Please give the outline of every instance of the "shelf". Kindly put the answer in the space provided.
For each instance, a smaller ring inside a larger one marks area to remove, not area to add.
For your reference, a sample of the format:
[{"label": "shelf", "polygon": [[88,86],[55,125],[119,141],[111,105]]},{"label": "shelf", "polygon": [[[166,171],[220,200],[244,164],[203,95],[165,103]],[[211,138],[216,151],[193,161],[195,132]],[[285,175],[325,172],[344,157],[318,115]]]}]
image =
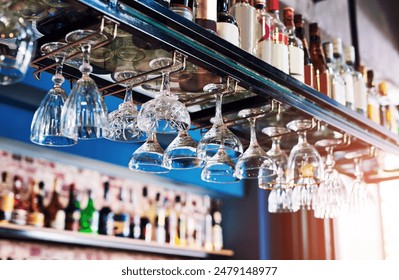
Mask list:
[{"label": "shelf", "polygon": [[228,258],[234,255],[232,250],[209,251],[169,245],[162,245],[155,242],[148,242],[140,240],[118,237],[105,236],[66,231],[62,231],[46,228],[37,228],[29,226],[22,226],[10,224],[0,224],[0,237],[3,238],[41,242],[48,242],[52,243],[83,246],[110,249],[129,251],[135,252],[134,251],[150,253],[205,259],[211,258]]}]

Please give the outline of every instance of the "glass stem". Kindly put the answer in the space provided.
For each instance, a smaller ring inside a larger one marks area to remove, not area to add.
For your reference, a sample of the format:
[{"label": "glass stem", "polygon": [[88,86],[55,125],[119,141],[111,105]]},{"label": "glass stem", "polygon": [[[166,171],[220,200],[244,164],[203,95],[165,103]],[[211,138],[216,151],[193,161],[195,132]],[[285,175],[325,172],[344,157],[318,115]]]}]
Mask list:
[{"label": "glass stem", "polygon": [[256,118],[249,118],[248,120],[250,124],[250,147],[259,147],[258,140],[257,142],[256,129]]},{"label": "glass stem", "polygon": [[303,132],[298,132],[298,144],[306,144],[307,142],[306,136],[306,132],[302,131]]},{"label": "glass stem", "polygon": [[162,72],[162,82],[160,92],[161,95],[170,95],[170,81],[169,72]]},{"label": "glass stem", "polygon": [[52,78],[52,80],[54,83],[54,87],[61,87],[61,86],[65,79],[64,80],[63,74],[62,76],[63,70],[64,56],[58,56],[56,57],[55,58],[56,66],[56,70],[55,74]]},{"label": "glass stem", "polygon": [[325,162],[327,169],[327,170],[332,171],[335,164],[334,158],[333,155],[333,148],[331,147],[327,147],[326,149],[327,153],[326,162]]},{"label": "glass stem", "polygon": [[83,57],[82,64],[79,68],[83,75],[89,75],[92,71],[92,67],[90,64],[90,57],[91,45],[87,44],[82,44],[81,49],[82,47]]},{"label": "glass stem", "polygon": [[132,104],[133,106],[134,102],[133,97],[132,85],[128,84],[130,85],[127,85],[126,91],[124,99],[124,103],[128,103],[128,102]]},{"label": "glass stem", "polygon": [[215,114],[214,123],[216,125],[223,125],[222,107],[222,100],[223,96],[221,93],[217,93],[215,94],[216,106],[216,110]]},{"label": "glass stem", "polygon": [[272,137],[272,143],[271,150],[278,152],[281,150],[280,144],[281,138],[282,137]]}]

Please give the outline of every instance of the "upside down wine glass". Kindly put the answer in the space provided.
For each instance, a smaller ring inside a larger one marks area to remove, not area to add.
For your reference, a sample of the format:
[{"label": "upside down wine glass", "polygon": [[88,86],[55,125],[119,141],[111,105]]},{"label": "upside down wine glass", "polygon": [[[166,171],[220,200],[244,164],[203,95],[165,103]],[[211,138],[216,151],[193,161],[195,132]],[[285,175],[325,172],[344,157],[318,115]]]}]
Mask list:
[{"label": "upside down wine glass", "polygon": [[[113,111],[108,114],[108,125],[104,136],[106,139],[121,142],[135,143],[136,142],[142,142],[146,140],[146,133],[142,131],[138,128],[137,119],[138,111],[136,106],[133,101],[133,95],[132,91],[133,81],[128,83],[126,87],[126,91],[124,101],[119,105],[117,110]],[[120,81],[132,78],[137,75],[137,72],[130,70],[124,70],[122,71],[115,72],[114,77],[115,81]],[[139,82],[145,79],[145,77],[141,78],[134,79],[135,82]]]},{"label": "upside down wine glass", "polygon": [[248,148],[239,159],[236,164],[235,171],[235,176],[239,179],[258,179],[263,181],[267,180],[271,181],[271,177],[275,176],[276,172],[276,167],[273,161],[261,147],[257,141],[256,132],[256,120],[264,115],[265,111],[261,108],[256,108],[252,109],[247,109],[239,111],[238,116],[241,118],[247,118],[250,124],[250,144]]},{"label": "upside down wine glass", "polygon": [[[107,127],[108,122],[107,117],[108,111],[101,93],[98,88],[93,79],[89,76],[93,69],[90,63],[90,56],[91,46],[106,39],[105,35],[100,34],[86,41],[80,45],[83,53],[83,60],[80,69],[82,76],[75,84],[62,110],[62,122],[61,120],[62,133],[66,136],[75,140],[80,139],[84,140],[102,138],[104,135],[104,131]],[[77,30],[67,34],[65,39],[67,43],[75,42],[95,33],[97,31],[89,30]]]},{"label": "upside down wine glass", "polygon": [[[62,74],[62,71],[64,60],[67,55],[66,51],[61,52],[58,52],[52,56],[56,63],[56,71],[52,79],[54,86],[46,95],[34,115],[31,125],[31,129],[30,140],[36,144],[46,146],[63,147],[75,145],[77,142],[75,139],[69,138],[63,135],[61,129],[61,115],[62,109],[67,98],[66,92],[60,87],[65,80]],[[45,44],[41,47],[41,51],[43,54],[47,54],[60,48],[66,46],[66,43],[56,42],[52,42]]]},{"label": "upside down wine glass", "polygon": [[290,131],[284,127],[275,126],[271,127],[267,127],[262,130],[263,133],[269,136],[272,140],[272,144],[271,148],[267,153],[269,157],[273,160],[276,166],[276,175],[273,181],[265,180],[261,177],[259,177],[259,187],[263,189],[271,189],[268,198],[268,212],[273,213],[288,212],[292,211],[292,190],[287,183],[285,174],[287,166],[287,156],[285,152],[281,149],[280,144],[281,139],[282,135],[286,134]]},{"label": "upside down wine glass", "polygon": [[178,100],[177,96],[171,94],[170,89],[170,74],[173,68],[181,67],[181,62],[175,59],[164,57],[153,59],[150,63],[151,68],[156,69],[170,65],[172,66],[161,71],[162,79],[161,89],[155,98],[143,104],[138,115],[138,126],[142,131],[167,134],[173,134],[183,130],[187,130],[191,124],[190,116],[185,105]]},{"label": "upside down wine glass", "polygon": [[294,120],[287,124],[287,127],[291,130],[297,132],[298,136],[298,142],[291,151],[288,159],[287,168],[287,182],[293,187],[292,200],[292,210],[297,211],[301,208],[313,209],[314,203],[317,193],[318,187],[324,176],[324,165],[321,157],[316,148],[308,143],[306,137],[306,131],[313,128],[313,121],[304,119],[306,120]]}]

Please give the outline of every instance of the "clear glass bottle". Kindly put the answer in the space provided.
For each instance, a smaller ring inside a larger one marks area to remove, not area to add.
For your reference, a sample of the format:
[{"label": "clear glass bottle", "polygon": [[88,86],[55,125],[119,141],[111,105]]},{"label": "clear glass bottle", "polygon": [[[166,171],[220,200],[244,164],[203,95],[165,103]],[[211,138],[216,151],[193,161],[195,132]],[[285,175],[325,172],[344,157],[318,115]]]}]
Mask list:
[{"label": "clear glass bottle", "polygon": [[299,38],[296,37],[295,27],[294,22],[294,9],[291,7],[286,7],[283,11],[283,20],[287,31],[288,39],[289,61],[289,74],[297,79],[303,83],[304,81],[304,52],[302,42]]},{"label": "clear glass bottle", "polygon": [[74,231],[79,231],[79,222],[81,209],[80,208],[80,200],[79,202],[77,191],[75,187],[75,184],[71,184],[69,188],[69,198],[67,206],[64,211],[65,211],[65,230]]},{"label": "clear glass bottle", "polygon": [[255,8],[250,4],[248,0],[237,0],[234,5],[230,8],[230,12],[236,20],[240,31],[240,47],[244,50],[253,55],[257,54],[256,53],[256,42],[257,40],[256,35],[256,31],[257,13]]},{"label": "clear glass bottle", "polygon": [[48,227],[60,230],[64,230],[65,226],[65,214],[64,207],[61,203],[60,200],[59,191],[60,187],[58,183],[58,180],[55,178],[53,182],[53,193],[52,191],[50,202],[46,208],[45,213],[45,226]]},{"label": "clear glass bottle", "polygon": [[189,20],[192,21],[194,20],[193,7],[194,9],[194,0],[170,0],[170,9],[176,13]]},{"label": "clear glass bottle", "polygon": [[217,4],[215,0],[197,0],[195,22],[199,25],[211,32],[216,34],[217,26]]},{"label": "clear glass bottle", "polygon": [[11,219],[11,223],[17,224],[20,225],[26,225],[27,221],[28,208],[28,204],[24,196],[26,191],[23,188],[23,183],[24,185],[23,179],[21,176],[15,175],[13,181],[14,205],[14,209],[12,213]]},{"label": "clear glass bottle", "polygon": [[217,32],[218,36],[233,44],[234,45],[239,46],[239,31],[237,22],[233,16],[229,12],[230,0],[217,0]]},{"label": "clear glass bottle", "polygon": [[213,226],[212,230],[213,234],[213,247],[215,251],[217,251],[223,249],[223,232],[221,223],[222,223],[221,202],[220,200],[214,200],[212,204],[212,212]]},{"label": "clear glass bottle", "polygon": [[213,251],[213,228],[212,209],[211,198],[208,196],[204,196],[205,218],[204,216],[205,222],[205,249],[209,251]]},{"label": "clear glass bottle", "polygon": [[321,45],[320,32],[317,23],[310,23],[309,26],[310,42],[309,49],[312,62],[313,63],[315,76],[314,77],[314,88],[330,97],[331,97],[331,92],[330,77],[326,61],[323,50]]},{"label": "clear glass bottle", "polygon": [[104,190],[103,201],[103,205],[100,211],[99,212],[99,216],[98,233],[102,235],[112,235],[113,233],[113,223],[114,213],[110,205],[109,196],[110,186],[108,181],[105,181],[103,185]]},{"label": "clear glass bottle", "polygon": [[39,187],[36,181],[32,180],[30,184],[30,194],[29,203],[30,201],[29,209],[29,213],[27,219],[27,224],[30,225],[40,228],[44,226],[45,220],[45,216],[41,208],[44,206],[40,205],[43,202],[39,200],[40,196],[43,200],[43,197],[41,196]]},{"label": "clear glass bottle", "polygon": [[301,40],[304,54],[304,83],[311,87],[314,87],[314,70],[313,63],[312,63],[309,51],[309,45],[306,37],[305,34],[304,22],[301,14],[295,14],[294,16],[295,30],[296,37]]},{"label": "clear glass bottle", "polygon": [[343,78],[340,74],[338,69],[335,67],[333,53],[333,44],[330,42],[325,42],[323,45],[324,52],[330,78],[330,93],[329,97],[333,99],[339,103],[345,106],[346,106],[346,99],[345,82]]},{"label": "clear glass bottle", "polygon": [[1,175],[0,201],[0,223],[8,223],[11,219],[12,213],[14,209],[14,194],[12,190],[12,185],[11,185],[9,173],[4,171]]},{"label": "clear glass bottle", "polygon": [[279,69],[289,75],[289,61],[288,42],[288,38],[287,31],[284,25],[281,21],[279,17],[279,0],[270,0],[267,2],[268,6],[268,12],[271,17],[271,33],[270,31],[272,42],[272,65]]},{"label": "clear glass bottle", "polygon": [[160,196],[162,195],[158,192],[156,195],[155,204],[155,239],[157,243],[161,244],[165,244],[166,239],[165,222],[166,213],[165,208],[165,201],[163,197]]},{"label": "clear glass bottle", "polygon": [[374,77],[374,73],[373,70],[368,70],[367,73],[367,117],[371,120],[376,123],[381,124],[380,117],[380,111],[379,106],[378,93],[374,85],[373,81]]},{"label": "clear glass bottle", "polygon": [[138,239],[140,238],[141,230],[140,224],[141,214],[141,206],[138,199],[136,191],[133,187],[130,190],[130,199],[129,203],[130,207],[129,213],[130,217],[130,230],[129,237],[131,238]]},{"label": "clear glass bottle", "polygon": [[90,233],[97,233],[98,229],[99,221],[99,214],[94,204],[93,195],[92,191],[88,189],[88,199],[86,207],[81,211],[80,222],[80,227],[79,231],[81,232]]},{"label": "clear glass bottle", "polygon": [[270,33],[271,17],[267,11],[267,0],[255,0],[255,8],[257,12],[257,35],[256,40],[257,38],[256,56],[260,59],[272,65],[272,43]]},{"label": "clear glass bottle", "polygon": [[142,191],[142,195],[141,206],[142,211],[140,219],[140,236],[139,238],[148,242],[152,240],[152,232],[153,227],[151,221],[150,214],[150,210],[151,206],[148,195],[148,189],[147,187],[143,187]]},{"label": "clear glass bottle", "polygon": [[353,77],[349,68],[344,61],[342,57],[343,49],[342,41],[341,38],[335,38],[334,37],[333,42],[334,67],[337,70],[344,80],[345,82],[345,93],[346,101],[345,106],[353,110],[354,110],[354,94]]},{"label": "clear glass bottle", "polygon": [[126,197],[125,190],[124,186],[120,187],[119,198],[119,203],[118,208],[115,212],[113,219],[113,225],[114,235],[120,237],[128,237],[129,235],[130,217],[126,206],[125,195]]},{"label": "clear glass bottle", "polygon": [[366,86],[363,75],[358,70],[357,72],[354,66],[355,58],[355,50],[353,46],[346,46],[345,49],[345,55],[346,63],[349,69],[352,76],[354,91],[354,109],[359,113],[365,116],[367,115],[367,93]]}]

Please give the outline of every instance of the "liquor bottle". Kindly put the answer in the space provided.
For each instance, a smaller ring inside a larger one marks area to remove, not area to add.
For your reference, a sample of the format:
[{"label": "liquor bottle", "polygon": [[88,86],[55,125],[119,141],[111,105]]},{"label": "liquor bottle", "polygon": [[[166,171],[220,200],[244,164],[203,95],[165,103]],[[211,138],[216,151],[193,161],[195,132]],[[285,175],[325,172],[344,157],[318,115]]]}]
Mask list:
[{"label": "liquor bottle", "polygon": [[119,196],[119,206],[118,210],[115,211],[114,218],[114,234],[115,236],[124,237],[128,237],[129,235],[130,218],[128,212],[125,201],[125,188],[121,186]]},{"label": "liquor bottle", "polygon": [[30,225],[37,227],[43,227],[45,222],[45,216],[43,212],[41,210],[42,206],[39,201],[40,191],[39,186],[38,186],[36,181],[32,180],[30,183],[30,196],[29,201],[30,203],[29,208],[29,212],[27,218],[27,224]]},{"label": "liquor bottle", "polygon": [[196,248],[196,235],[197,237],[196,228],[196,218],[195,214],[196,202],[192,195],[189,195],[187,198],[186,206],[185,213],[186,211],[187,227],[187,245],[192,248]]},{"label": "liquor bottle", "polygon": [[71,184],[69,190],[69,198],[67,206],[64,211],[65,211],[65,230],[75,231],[79,231],[79,222],[81,209],[80,208],[80,203],[77,197],[77,191],[74,184]]},{"label": "liquor bottle", "polygon": [[141,208],[142,208],[138,200],[137,195],[137,194],[134,188],[130,188],[130,199],[129,203],[130,207],[129,211],[130,221],[130,225],[129,236],[130,238],[139,239],[140,237],[141,231],[140,224],[141,212]]},{"label": "liquor bottle", "polygon": [[45,214],[46,208],[45,210],[44,201],[46,193],[44,181],[40,181],[38,184],[38,188],[36,193],[38,208],[41,213]]},{"label": "liquor bottle", "polygon": [[85,208],[81,210],[80,222],[80,232],[91,233],[97,233],[98,229],[99,221],[99,214],[95,207],[93,199],[93,195],[91,190],[88,190],[88,199],[87,204]]},{"label": "liquor bottle", "polygon": [[352,75],[354,91],[354,107],[357,112],[365,116],[367,115],[367,93],[363,75],[358,71],[354,68],[355,56],[355,50],[353,46],[349,46],[345,48],[345,57],[347,66],[350,70],[350,74]]},{"label": "liquor bottle", "polygon": [[140,218],[140,236],[139,238],[148,242],[152,240],[152,224],[150,218],[150,209],[151,207],[150,202],[148,196],[148,189],[147,187],[143,187],[142,192],[142,207],[141,205],[142,210],[142,214]]},{"label": "liquor bottle", "polygon": [[217,26],[217,4],[215,0],[197,0],[196,13],[195,22],[199,25],[208,30],[211,32],[216,34]]},{"label": "liquor bottle", "polygon": [[187,19],[191,21],[193,21],[194,17],[193,11],[194,7],[194,0],[170,0],[170,9],[176,13]]},{"label": "liquor bottle", "polygon": [[222,222],[221,205],[221,201],[216,199],[213,203],[212,211],[213,225],[212,229],[213,235],[213,249],[217,251],[222,249],[223,247],[223,232],[221,222]]},{"label": "liquor bottle", "polygon": [[174,201],[174,205],[172,206],[168,204],[168,215],[167,213],[168,221],[168,227],[167,232],[169,235],[169,241],[168,243],[172,245],[180,245],[179,230],[179,218],[181,210],[180,195],[176,195]]},{"label": "liquor bottle", "polygon": [[27,201],[24,199],[23,180],[21,176],[15,175],[13,181],[14,205],[14,209],[11,216],[11,223],[17,224],[20,225],[26,225],[27,221],[28,207]]},{"label": "liquor bottle", "polygon": [[345,106],[346,106],[346,99],[345,82],[343,78],[340,74],[338,69],[335,67],[333,53],[333,44],[330,42],[324,42],[323,46],[325,57],[327,63],[328,71],[330,79],[330,88],[329,93],[330,93],[329,97],[333,99],[339,103]]},{"label": "liquor bottle", "polygon": [[178,223],[177,228],[177,233],[178,235],[176,244],[182,246],[187,246],[187,211],[186,202],[183,195],[180,195],[175,197],[175,207],[177,214],[178,219],[177,222]]},{"label": "liquor bottle", "polygon": [[314,75],[315,77],[314,70],[313,63],[312,63],[309,51],[309,46],[305,34],[304,22],[301,14],[294,14],[295,31],[297,38],[301,40],[304,54],[304,83],[311,87],[314,87]]},{"label": "liquor bottle", "polygon": [[102,235],[112,235],[113,233],[113,222],[114,214],[110,206],[109,197],[109,183],[107,180],[103,185],[104,190],[103,197],[103,205],[100,211],[99,212],[99,216],[98,233]]},{"label": "liquor bottle", "polygon": [[0,195],[0,223],[8,223],[11,219],[12,214],[14,206],[14,194],[11,188],[12,188],[10,181],[9,174],[9,173],[4,171],[1,175],[1,180],[2,180],[1,184]]},{"label": "liquor bottle", "polygon": [[233,44],[234,45],[239,46],[239,31],[237,22],[233,16],[229,12],[229,6],[230,0],[217,0],[217,32],[218,36]]},{"label": "liquor bottle", "polygon": [[378,88],[379,96],[378,100],[379,100],[380,122],[381,125],[385,127],[389,130],[395,133],[398,133],[398,119],[397,112],[396,108],[389,98],[388,95],[387,86],[386,82],[382,81],[384,82],[379,83]]},{"label": "liquor bottle", "polygon": [[367,117],[371,120],[376,123],[381,124],[380,117],[380,111],[379,107],[378,94],[375,88],[373,81],[374,77],[374,73],[372,70],[368,70],[367,73]]},{"label": "liquor bottle", "polygon": [[257,12],[257,26],[256,24],[257,35],[256,39],[257,41],[256,52],[256,56],[260,59],[270,64],[272,63],[272,43],[271,39],[270,32],[271,17],[267,11],[266,0],[255,0],[255,8]]},{"label": "liquor bottle", "polygon": [[270,0],[267,2],[268,6],[268,12],[271,17],[271,28],[272,50],[272,65],[279,69],[289,75],[289,64],[288,41],[288,37],[286,29],[284,25],[281,21],[279,17],[279,0]]},{"label": "liquor bottle", "polygon": [[205,249],[209,251],[213,251],[213,227],[212,208],[211,199],[209,196],[205,196],[204,199],[204,205],[206,210],[205,217]]},{"label": "liquor bottle", "polygon": [[56,229],[63,230],[65,229],[65,215],[64,206],[61,204],[59,196],[59,186],[57,182],[57,179],[55,177],[53,184],[53,191],[51,197],[50,202],[46,208],[45,211],[45,226],[48,227]]},{"label": "liquor bottle", "polygon": [[166,239],[165,222],[165,212],[164,201],[161,197],[161,196],[160,192],[156,193],[156,197],[154,207],[155,205],[155,219],[153,224],[155,225],[155,240],[160,244],[164,244]]},{"label": "liquor bottle", "polygon": [[309,26],[310,40],[310,44],[309,48],[310,54],[314,68],[315,75],[314,82],[314,88],[322,93],[326,94],[327,96],[331,97],[330,88],[330,77],[329,75],[326,61],[321,44],[320,34],[319,29],[317,23],[311,23]]},{"label": "liquor bottle", "polygon": [[256,55],[256,47],[257,37],[256,39],[257,14],[256,9],[250,4],[248,0],[237,0],[234,5],[230,8],[230,12],[236,20],[240,31],[240,47],[244,50],[251,54]]},{"label": "liquor bottle", "polygon": [[303,83],[304,81],[304,54],[302,42],[299,38],[296,37],[294,21],[294,9],[291,7],[286,7],[283,11],[283,18],[284,24],[286,28],[288,37],[289,62],[289,74],[297,79]]},{"label": "liquor bottle", "polygon": [[164,224],[165,232],[165,243],[171,244],[171,238],[170,223],[171,207],[171,201],[168,195],[167,195],[164,200],[165,218],[165,226]]},{"label": "liquor bottle", "polygon": [[354,95],[353,76],[352,76],[349,68],[346,64],[342,58],[342,40],[339,38],[334,38],[333,41],[334,56],[334,60],[335,68],[343,78],[345,82],[346,107],[350,108],[350,109],[354,110]]}]

